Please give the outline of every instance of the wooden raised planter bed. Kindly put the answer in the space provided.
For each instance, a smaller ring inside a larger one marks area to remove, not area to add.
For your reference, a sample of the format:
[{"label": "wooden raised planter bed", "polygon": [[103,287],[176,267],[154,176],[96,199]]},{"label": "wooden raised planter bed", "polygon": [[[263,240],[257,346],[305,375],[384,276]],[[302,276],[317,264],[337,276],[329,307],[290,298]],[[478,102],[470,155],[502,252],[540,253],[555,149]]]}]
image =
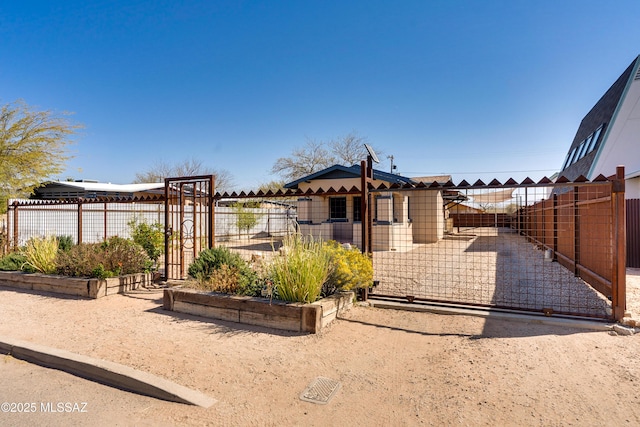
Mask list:
[{"label": "wooden raised planter bed", "polygon": [[310,304],[292,303],[262,298],[246,297],[216,293],[204,293],[193,289],[164,289],[163,306],[166,310],[245,324],[254,325],[295,332],[317,333],[345,310],[352,307],[354,296],[354,292],[341,292]]},{"label": "wooden raised planter bed", "polygon": [[88,278],[80,278],[32,273],[12,272],[0,272],[0,286],[6,286],[16,288],[48,292],[90,298],[94,299],[114,294],[118,294],[137,289],[141,286],[152,283],[152,273],[146,273],[133,274],[104,279]]}]

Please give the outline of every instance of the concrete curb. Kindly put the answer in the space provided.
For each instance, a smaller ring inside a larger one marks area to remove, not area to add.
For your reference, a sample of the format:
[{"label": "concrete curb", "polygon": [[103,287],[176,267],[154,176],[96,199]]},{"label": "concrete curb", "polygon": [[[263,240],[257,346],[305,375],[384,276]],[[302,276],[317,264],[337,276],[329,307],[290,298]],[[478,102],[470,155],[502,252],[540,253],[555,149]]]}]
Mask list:
[{"label": "concrete curb", "polygon": [[0,336],[0,353],[8,354],[16,358],[40,365],[45,367],[58,369],[96,382],[156,398],[168,401],[194,405],[207,408],[213,405],[217,401],[203,394],[154,375],[119,364],[28,342]]},{"label": "concrete curb", "polygon": [[599,331],[608,331],[613,330],[613,324],[609,323],[579,318],[548,317],[544,316],[507,311],[458,307],[446,305],[432,304],[420,304],[369,299],[367,302],[373,307],[380,308],[422,312],[428,312],[437,314],[464,315],[524,322],[536,324],[567,327],[580,328]]}]

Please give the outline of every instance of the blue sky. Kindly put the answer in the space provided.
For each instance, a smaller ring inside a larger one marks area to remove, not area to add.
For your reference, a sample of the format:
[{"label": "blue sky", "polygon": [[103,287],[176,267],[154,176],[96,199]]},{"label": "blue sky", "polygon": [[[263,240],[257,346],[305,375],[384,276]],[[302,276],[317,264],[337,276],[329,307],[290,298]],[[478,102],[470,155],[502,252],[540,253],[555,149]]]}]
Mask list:
[{"label": "blue sky", "polygon": [[199,157],[206,166],[231,172],[238,190],[249,190],[278,177],[269,174],[275,161],[311,139],[328,140],[354,131],[382,151],[380,169],[389,170],[388,155],[393,155],[401,175],[412,176],[450,173],[455,181],[530,176],[535,179],[557,172],[582,118],[640,51],[640,2],[635,0],[493,1],[194,1],[140,0],[114,1],[46,1],[20,0],[0,4],[0,104],[20,99],[42,109],[74,112],[73,120],[85,125],[72,151],[67,171],[56,178],[95,179],[106,182],[126,183],[158,161],[173,162]]}]

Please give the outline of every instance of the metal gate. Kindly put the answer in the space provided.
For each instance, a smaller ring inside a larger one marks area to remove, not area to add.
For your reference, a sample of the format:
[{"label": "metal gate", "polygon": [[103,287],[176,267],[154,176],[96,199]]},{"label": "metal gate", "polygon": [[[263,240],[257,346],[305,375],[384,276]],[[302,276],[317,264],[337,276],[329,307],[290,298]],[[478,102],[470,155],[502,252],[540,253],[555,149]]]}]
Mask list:
[{"label": "metal gate", "polygon": [[214,175],[189,177],[165,178],[165,270],[164,274],[166,279],[186,279],[189,266],[202,250],[212,248],[214,243]]},{"label": "metal gate", "polygon": [[529,179],[519,183],[511,179],[504,184],[495,180],[488,184],[478,181],[472,185],[464,181],[457,185],[439,182],[402,185],[390,188],[369,188],[372,206],[377,218],[372,222],[371,233],[375,286],[368,298],[389,299],[419,303],[454,304],[597,318],[623,318],[625,306],[624,170],[609,179],[601,176],[592,181],[568,182],[562,178],[555,182],[545,178],[536,183]]}]

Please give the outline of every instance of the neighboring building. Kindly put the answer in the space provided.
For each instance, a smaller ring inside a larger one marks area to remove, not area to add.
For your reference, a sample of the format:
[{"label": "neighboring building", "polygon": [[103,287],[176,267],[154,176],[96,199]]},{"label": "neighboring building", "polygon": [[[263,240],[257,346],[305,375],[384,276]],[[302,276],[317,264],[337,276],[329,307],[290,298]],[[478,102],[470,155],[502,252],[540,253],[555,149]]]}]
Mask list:
[{"label": "neighboring building", "polygon": [[76,181],[56,181],[48,182],[41,186],[35,189],[34,194],[31,198],[38,199],[59,200],[78,199],[76,198],[92,199],[106,197],[127,198],[153,196],[164,194],[164,183],[121,184],[101,183],[96,181],[82,180]]},{"label": "neighboring building", "polygon": [[[362,235],[361,201],[359,192],[361,183],[359,164],[350,167],[335,165],[284,185],[288,189],[298,189],[302,192],[335,189],[354,190],[352,194],[346,194],[302,197],[298,199],[298,221],[302,234],[351,243],[361,247]],[[445,201],[442,189],[425,189],[405,191],[398,189],[376,192],[372,208],[374,213],[373,241],[375,250],[404,250],[411,249],[413,243],[433,243],[443,238],[445,226]],[[417,184],[422,181],[373,169],[374,188],[379,188],[383,184],[387,187],[409,184]]]},{"label": "neighboring building", "polygon": [[567,154],[559,174],[572,181],[582,175],[591,181],[601,174],[606,177],[615,174],[617,165],[625,165],[626,183],[626,199],[640,199],[640,55],[633,61],[587,114],[582,120]]}]

